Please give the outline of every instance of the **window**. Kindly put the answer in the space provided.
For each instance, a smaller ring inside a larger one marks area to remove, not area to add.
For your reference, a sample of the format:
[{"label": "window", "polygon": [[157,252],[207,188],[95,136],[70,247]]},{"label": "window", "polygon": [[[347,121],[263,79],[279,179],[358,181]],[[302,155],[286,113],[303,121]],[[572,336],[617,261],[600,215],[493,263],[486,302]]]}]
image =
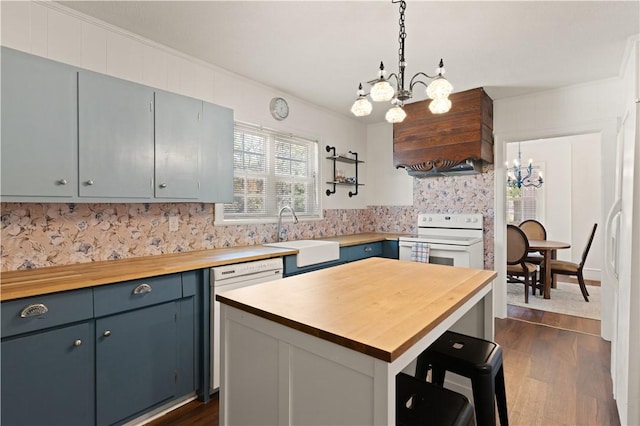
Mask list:
[{"label": "window", "polygon": [[[506,207],[507,205],[506,218],[508,224],[519,225],[523,220],[534,219],[544,223],[543,207],[544,201],[544,183],[540,188],[530,187],[523,187],[519,188],[515,187],[507,187]],[[536,180],[541,172],[542,165],[534,166],[531,179]]]},{"label": "window", "polygon": [[265,222],[275,220],[281,207],[288,205],[294,209],[299,218],[318,218],[322,215],[319,203],[318,146],[317,141],[237,122],[234,127],[234,202],[229,204],[224,204],[224,209],[216,208],[223,211],[223,219],[216,212],[217,220],[233,222]]}]

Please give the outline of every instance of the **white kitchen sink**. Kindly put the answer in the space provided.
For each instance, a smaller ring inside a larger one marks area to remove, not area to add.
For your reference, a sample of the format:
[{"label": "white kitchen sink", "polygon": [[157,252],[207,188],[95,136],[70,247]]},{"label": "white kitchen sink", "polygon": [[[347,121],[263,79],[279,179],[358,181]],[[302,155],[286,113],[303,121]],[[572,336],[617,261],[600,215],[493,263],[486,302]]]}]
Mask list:
[{"label": "white kitchen sink", "polygon": [[310,240],[297,240],[291,241],[262,244],[265,246],[285,248],[298,250],[296,262],[297,267],[302,267],[339,259],[340,253],[339,243],[334,241]]}]

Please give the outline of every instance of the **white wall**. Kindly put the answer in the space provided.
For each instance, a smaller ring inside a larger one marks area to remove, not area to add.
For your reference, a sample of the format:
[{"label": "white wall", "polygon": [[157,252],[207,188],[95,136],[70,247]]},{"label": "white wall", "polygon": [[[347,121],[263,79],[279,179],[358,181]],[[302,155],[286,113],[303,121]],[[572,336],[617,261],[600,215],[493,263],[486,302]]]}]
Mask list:
[{"label": "white wall", "polygon": [[[0,5],[1,25],[0,44],[11,48],[127,80],[215,103],[234,109],[235,119],[286,132],[313,138],[319,141],[322,182],[326,181],[332,172],[332,163],[326,159],[325,145],[335,146],[338,152],[356,151],[367,162],[366,126],[358,121],[322,108],[311,103],[224,70],[224,64],[211,65],[133,34],[70,10],[55,3],[22,1],[12,2],[2,1]],[[322,195],[323,208],[366,208],[368,192],[374,193],[374,187],[367,185],[360,188],[360,196],[349,198],[345,190],[329,197]],[[269,101],[276,96],[286,97],[290,106],[290,115],[285,121],[279,122],[272,118],[269,111]],[[367,183],[367,167],[363,167],[360,174],[361,181]],[[323,191],[328,187],[322,184]]]},{"label": "white wall", "polygon": [[369,205],[380,205],[409,206],[413,205],[413,180],[404,169],[395,169],[393,165],[393,125],[386,122],[367,125],[367,136],[368,168],[371,172],[367,181],[367,185],[371,185],[373,191],[369,191]]},{"label": "white wall", "polygon": [[[544,169],[544,185],[537,190],[544,199],[541,220],[547,230],[547,238],[551,240],[570,242],[572,248],[558,251],[558,259],[579,263],[590,232],[594,223],[598,223],[599,226],[584,269],[586,279],[600,280],[602,267],[604,232],[601,203],[600,134],[587,134],[565,137],[534,140],[521,142],[522,161],[526,165],[530,157],[534,160],[534,165],[541,165]],[[518,143],[507,143],[506,148],[506,158],[512,161],[517,155]]]}]

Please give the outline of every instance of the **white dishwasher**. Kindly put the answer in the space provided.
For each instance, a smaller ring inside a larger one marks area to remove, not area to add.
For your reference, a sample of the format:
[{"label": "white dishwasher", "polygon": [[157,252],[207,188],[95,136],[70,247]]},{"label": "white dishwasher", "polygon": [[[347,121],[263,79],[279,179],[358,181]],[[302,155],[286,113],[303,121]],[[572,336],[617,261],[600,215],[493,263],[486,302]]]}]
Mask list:
[{"label": "white dishwasher", "polygon": [[250,262],[234,264],[211,268],[210,272],[211,298],[211,306],[210,310],[211,316],[211,334],[210,338],[211,344],[211,379],[210,386],[212,391],[219,388],[220,378],[220,303],[215,300],[215,296],[221,292],[240,288],[283,278],[283,262],[282,258],[268,259]]}]

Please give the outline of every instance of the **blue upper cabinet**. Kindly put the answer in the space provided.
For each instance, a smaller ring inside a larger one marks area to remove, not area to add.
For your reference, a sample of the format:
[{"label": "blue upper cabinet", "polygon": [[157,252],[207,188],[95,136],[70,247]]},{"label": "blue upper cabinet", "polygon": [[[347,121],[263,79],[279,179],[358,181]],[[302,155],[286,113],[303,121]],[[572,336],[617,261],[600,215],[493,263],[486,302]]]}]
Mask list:
[{"label": "blue upper cabinet", "polygon": [[141,199],[153,197],[152,182],[154,166],[154,140],[153,89],[148,87],[88,71],[80,71],[78,76],[79,106],[79,173],[80,179],[79,196],[86,197],[131,198]]},{"label": "blue upper cabinet", "polygon": [[3,47],[1,53],[1,138],[2,142],[1,171],[1,196],[12,196],[48,197],[53,201],[65,201],[77,193],[77,90],[76,86],[77,70],[73,67]]},{"label": "blue upper cabinet", "polygon": [[227,202],[233,202],[233,110],[210,103],[203,102],[203,132],[201,148],[202,152],[200,167],[201,173],[201,198],[206,201]]},{"label": "blue upper cabinet", "polygon": [[76,202],[154,202],[177,201],[221,202],[232,201],[233,169],[233,114],[231,110],[196,99],[171,93],[90,71],[79,69],[25,53],[2,47],[2,140],[1,201]]},{"label": "blue upper cabinet", "polygon": [[156,119],[155,138],[155,196],[159,198],[186,199],[199,199],[199,187],[200,151],[202,136],[202,115],[203,101],[162,91],[155,90],[155,115]]}]

